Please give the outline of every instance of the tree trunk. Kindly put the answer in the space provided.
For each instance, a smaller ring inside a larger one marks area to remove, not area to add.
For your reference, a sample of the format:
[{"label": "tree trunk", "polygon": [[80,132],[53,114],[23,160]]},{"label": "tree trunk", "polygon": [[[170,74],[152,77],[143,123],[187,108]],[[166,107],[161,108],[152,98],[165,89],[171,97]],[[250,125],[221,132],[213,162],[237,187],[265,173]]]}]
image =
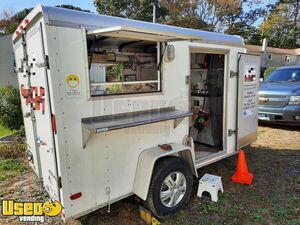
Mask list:
[{"label": "tree trunk", "polygon": [[295,11],[294,15],[294,19],[293,23],[294,21],[293,27],[294,25],[294,34],[293,47],[296,48],[297,42],[297,24],[300,6],[300,0],[296,0]]}]

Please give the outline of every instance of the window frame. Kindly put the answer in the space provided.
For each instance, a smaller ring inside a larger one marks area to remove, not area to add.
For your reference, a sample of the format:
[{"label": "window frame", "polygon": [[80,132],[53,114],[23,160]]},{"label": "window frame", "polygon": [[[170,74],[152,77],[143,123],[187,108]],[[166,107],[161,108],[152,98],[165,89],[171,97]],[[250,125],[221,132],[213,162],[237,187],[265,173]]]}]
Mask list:
[{"label": "window frame", "polygon": [[[271,61],[273,58],[273,54],[271,53],[267,53],[267,60]],[[269,56],[270,56],[270,57],[269,58]]]},{"label": "window frame", "polygon": [[[167,43],[164,42],[152,41],[155,43],[156,42],[157,48],[157,66],[159,63],[161,59],[160,67],[158,71],[157,69],[156,72],[158,77],[155,81],[159,84],[157,85],[158,89],[158,90],[154,91],[138,92],[120,93],[110,94],[105,94],[101,95],[101,94],[96,95],[92,95],[91,85],[92,87],[91,78],[90,74],[91,75],[90,71],[88,50],[89,50],[87,46],[87,41],[86,42],[85,47],[86,48],[87,66],[88,80],[87,84],[88,88],[88,99],[94,99],[106,97],[105,98],[111,97],[118,96],[139,95],[145,94],[150,95],[162,94],[163,92],[163,83],[162,85],[163,77],[163,58],[161,55],[164,51],[163,49],[167,47]],[[132,81],[128,81],[126,82],[123,81],[119,82],[107,82],[107,84],[121,83],[125,84],[134,82]],[[135,81],[135,83],[154,83],[153,80],[148,80],[150,81],[145,80],[147,81]],[[87,35],[86,35],[85,39],[87,40]],[[105,85],[106,82],[101,83]],[[117,38],[118,40],[117,36],[112,38]],[[114,63],[106,63],[108,64],[112,64]],[[123,38],[118,38],[121,39]]]},{"label": "window frame", "polygon": [[284,61],[284,63],[290,63],[291,61],[291,59],[289,55],[286,55]]}]

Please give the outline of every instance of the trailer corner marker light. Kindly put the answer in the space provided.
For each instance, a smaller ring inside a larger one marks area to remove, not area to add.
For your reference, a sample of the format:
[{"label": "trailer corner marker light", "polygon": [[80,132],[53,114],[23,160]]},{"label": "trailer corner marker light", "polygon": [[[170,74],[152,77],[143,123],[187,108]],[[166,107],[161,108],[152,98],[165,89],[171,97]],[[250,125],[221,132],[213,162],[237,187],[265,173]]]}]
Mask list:
[{"label": "trailer corner marker light", "polygon": [[82,195],[82,194],[83,193],[79,192],[77,193],[76,193],[70,196],[70,199],[73,200],[80,198]]}]

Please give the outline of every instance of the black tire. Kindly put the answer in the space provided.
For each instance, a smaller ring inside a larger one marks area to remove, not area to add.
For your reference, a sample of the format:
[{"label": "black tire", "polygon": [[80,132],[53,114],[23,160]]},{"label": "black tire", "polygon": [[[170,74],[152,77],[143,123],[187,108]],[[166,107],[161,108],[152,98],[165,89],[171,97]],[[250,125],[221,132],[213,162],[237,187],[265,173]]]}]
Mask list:
[{"label": "black tire", "polygon": [[[186,163],[181,159],[177,157],[167,157],[169,158],[164,158],[157,162],[154,169],[150,186],[148,193],[148,196],[145,203],[148,208],[156,217],[161,218],[165,218],[169,216],[173,215],[182,208],[182,206],[186,203],[189,198],[191,194],[193,183],[193,177],[192,172]],[[160,198],[161,188],[164,181],[172,172],[177,172],[177,171],[182,173],[186,180],[186,189],[185,193],[180,201],[173,207],[166,207],[162,202]]]}]

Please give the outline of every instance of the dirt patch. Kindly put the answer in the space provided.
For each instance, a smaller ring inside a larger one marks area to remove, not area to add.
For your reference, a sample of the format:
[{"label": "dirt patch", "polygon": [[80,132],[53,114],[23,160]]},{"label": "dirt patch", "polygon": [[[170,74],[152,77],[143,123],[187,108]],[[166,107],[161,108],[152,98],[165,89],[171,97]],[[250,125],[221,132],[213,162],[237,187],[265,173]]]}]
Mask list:
[{"label": "dirt patch", "polygon": [[[245,224],[253,225],[258,224],[273,224],[300,225],[300,131],[294,128],[261,126],[259,129],[259,136],[258,140],[245,150],[249,169],[254,175],[254,183],[249,186],[232,183],[229,179],[235,170],[237,156],[234,156],[198,170],[200,178],[206,173],[222,176],[223,185],[225,190],[224,194],[220,194],[219,203],[212,203],[209,196],[198,198],[196,195],[198,184],[198,179],[194,180],[193,192],[190,200],[183,208],[180,212],[171,218],[162,221],[162,224]],[[69,222],[68,225],[127,224],[143,224],[139,218],[138,213],[139,204],[134,197],[130,197],[111,205],[111,212],[107,214],[107,207],[83,217],[78,220]],[[41,184],[33,173],[29,170],[15,177],[0,184],[0,189],[1,197],[6,198],[13,198],[19,200],[43,200],[47,198],[43,191]],[[49,220],[49,224],[62,224],[59,219]],[[1,216],[0,221],[1,224],[16,221],[16,218],[6,222]]]},{"label": "dirt patch", "polygon": [[15,135],[8,135],[0,138],[0,143],[7,143],[21,141],[24,139],[20,137]]},{"label": "dirt patch", "polygon": [[259,147],[277,150],[300,150],[300,127],[284,126],[283,125],[279,126],[263,124],[261,124],[258,131],[258,140],[250,146],[256,147],[260,148]]}]

